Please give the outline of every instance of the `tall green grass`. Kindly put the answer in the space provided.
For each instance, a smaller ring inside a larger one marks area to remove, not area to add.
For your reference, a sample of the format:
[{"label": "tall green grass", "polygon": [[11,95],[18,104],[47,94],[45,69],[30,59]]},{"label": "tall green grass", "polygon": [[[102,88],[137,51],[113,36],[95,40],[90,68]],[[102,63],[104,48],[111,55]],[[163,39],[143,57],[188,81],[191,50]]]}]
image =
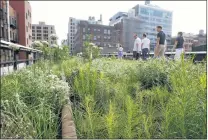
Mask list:
[{"label": "tall green grass", "polygon": [[[192,62],[182,60],[178,62],[152,60],[145,62],[129,61],[127,60],[121,61],[109,59],[96,59],[89,63],[86,63],[79,68],[79,74],[74,77],[74,83],[72,84],[73,94],[76,94],[80,99],[77,104],[73,106],[75,122],[77,125],[77,133],[79,138],[124,138],[128,139],[135,138],[206,138],[206,111],[206,67],[202,64],[192,64]],[[86,101],[90,96],[91,106],[86,104]]]},{"label": "tall green grass", "polygon": [[27,69],[15,72],[7,76],[1,78],[1,121],[2,125],[1,130],[1,138],[32,138],[36,139],[49,138],[54,138],[54,139],[59,137],[58,133],[60,130],[60,124],[59,115],[63,104],[67,103],[66,102],[65,95],[69,96],[69,90],[68,83],[61,81],[57,76],[52,74],[50,70],[49,63],[40,63]]}]

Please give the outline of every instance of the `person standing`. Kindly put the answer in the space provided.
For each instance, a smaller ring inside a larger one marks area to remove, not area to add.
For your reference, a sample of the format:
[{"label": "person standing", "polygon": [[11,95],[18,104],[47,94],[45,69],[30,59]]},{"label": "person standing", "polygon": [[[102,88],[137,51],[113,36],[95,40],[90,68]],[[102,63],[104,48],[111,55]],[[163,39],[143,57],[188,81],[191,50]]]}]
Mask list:
[{"label": "person standing", "polygon": [[136,60],[134,59],[138,60],[139,57],[140,59],[141,53],[141,40],[137,35],[136,33],[134,36],[135,41],[134,42],[133,55],[133,60]]},{"label": "person standing", "polygon": [[165,33],[162,31],[162,26],[157,26],[157,32],[158,32],[157,36],[157,40],[155,49],[154,53],[154,57],[159,58],[157,57],[161,58],[164,58],[165,49],[166,49],[165,43],[166,37]]},{"label": "person standing", "polygon": [[121,59],[122,59],[123,55],[123,47],[120,45],[119,44],[118,51],[118,58]]},{"label": "person standing", "polygon": [[143,38],[141,42],[142,44],[141,43],[142,53],[142,58],[143,60],[147,60],[148,56],[148,52],[150,51],[150,38],[149,40],[146,36],[148,35],[144,34],[143,33]]},{"label": "person standing", "polygon": [[176,53],[174,59],[176,60],[180,59],[181,55],[184,51],[185,50],[184,45],[184,40],[185,42],[183,35],[183,33],[182,32],[178,32],[178,36],[175,41],[175,44],[173,49],[177,50],[176,51]]}]

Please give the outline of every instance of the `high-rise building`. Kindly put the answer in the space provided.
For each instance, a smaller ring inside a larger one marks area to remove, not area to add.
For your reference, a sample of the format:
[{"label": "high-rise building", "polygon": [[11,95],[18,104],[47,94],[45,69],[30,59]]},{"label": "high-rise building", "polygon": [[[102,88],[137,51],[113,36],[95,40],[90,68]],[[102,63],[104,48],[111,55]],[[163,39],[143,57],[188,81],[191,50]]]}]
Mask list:
[{"label": "high-rise building", "polygon": [[137,5],[132,9],[135,9],[135,14],[136,16],[139,20],[138,28],[141,29],[136,33],[140,36],[138,37],[141,37],[143,33],[146,33],[151,41],[151,44],[153,48],[156,44],[157,32],[155,27],[159,25],[162,26],[164,33],[165,31],[167,44],[169,44],[171,43],[172,27],[172,11],[166,10],[159,7],[155,5],[147,4],[145,5]]},{"label": "high-rise building", "polygon": [[[76,18],[71,17],[69,18],[68,27],[68,32],[67,37],[68,43],[67,43],[69,47],[70,45],[70,52],[72,53],[74,51],[74,47],[75,39],[74,37],[77,31],[77,26],[80,22],[81,20],[80,19],[76,19]],[[100,19],[96,21],[95,18],[96,17],[91,17],[91,16],[87,19],[89,20],[82,20],[82,21],[86,21],[90,24],[98,24],[102,25],[102,15],[100,15]]]},{"label": "high-rise building", "polygon": [[[53,44],[53,42],[50,38],[50,35],[55,34],[56,34],[55,27],[54,25],[46,25],[45,22],[39,22],[39,24],[32,24],[32,41],[46,41],[50,44]],[[57,44],[57,42],[54,43]]]},{"label": "high-rise building", "polygon": [[77,31],[77,25],[79,21],[79,20],[72,17],[70,17],[69,20],[68,25],[68,29],[67,40],[67,42],[68,40],[67,45],[70,46],[70,51],[72,52],[74,49],[74,37]]},{"label": "high-rise building", "polygon": [[117,35],[116,28],[113,26],[104,25],[96,24],[92,24],[87,21],[82,20],[78,23],[77,27],[77,31],[75,37],[74,51],[72,51],[76,54],[84,51],[84,42],[88,40],[87,39],[88,35],[91,35],[90,42],[92,42],[98,46],[101,47],[103,47],[102,53],[116,52],[116,46],[119,41],[118,40],[116,37]]},{"label": "high-rise building", "polygon": [[114,26],[116,24],[121,22],[121,21],[124,17],[128,17],[128,13],[126,12],[119,12],[117,13],[110,18],[109,21],[110,21],[109,24],[110,26]]},{"label": "high-rise building", "polygon": [[141,39],[143,33],[146,33],[148,38],[151,40],[151,52],[156,44],[156,40],[157,36],[156,26],[162,26],[163,30],[166,34],[166,40],[168,45],[171,44],[172,24],[172,11],[166,10],[159,7],[155,5],[150,5],[150,0],[146,0],[144,5],[137,5],[128,11],[128,13],[123,12],[119,12],[114,15],[110,20],[109,25],[113,26],[117,24],[118,29],[120,32],[121,37],[118,38],[122,38],[120,43],[124,46],[124,51],[132,51],[133,47],[133,41],[134,43],[133,34],[136,33]]},{"label": "high-rise building", "polygon": [[5,41],[9,41],[9,18],[8,20],[9,14],[9,10],[8,12],[9,5],[9,1],[3,0],[1,0],[0,3],[0,23],[1,27],[0,32],[0,39]]},{"label": "high-rise building", "polygon": [[32,41],[32,25],[31,27],[32,20],[31,7],[29,2],[27,1],[19,1],[15,0],[13,1],[9,1],[10,6],[16,11],[16,13],[18,16],[17,24],[19,44],[27,47],[31,47]]}]

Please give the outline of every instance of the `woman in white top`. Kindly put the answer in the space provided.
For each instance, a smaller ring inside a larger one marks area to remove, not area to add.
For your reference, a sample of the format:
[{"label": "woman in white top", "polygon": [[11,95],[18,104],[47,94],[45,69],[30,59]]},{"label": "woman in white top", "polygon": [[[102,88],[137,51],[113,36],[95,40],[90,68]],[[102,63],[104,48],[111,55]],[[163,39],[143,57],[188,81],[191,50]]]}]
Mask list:
[{"label": "woman in white top", "polygon": [[121,59],[122,59],[123,55],[123,49],[121,45],[119,43],[118,52],[118,58]]}]

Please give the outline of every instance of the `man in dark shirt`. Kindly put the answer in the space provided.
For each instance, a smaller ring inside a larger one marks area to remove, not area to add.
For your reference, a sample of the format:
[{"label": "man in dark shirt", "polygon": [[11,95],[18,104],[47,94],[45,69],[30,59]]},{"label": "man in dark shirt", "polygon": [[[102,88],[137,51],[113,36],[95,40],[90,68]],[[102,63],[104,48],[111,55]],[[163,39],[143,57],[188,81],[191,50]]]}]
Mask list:
[{"label": "man in dark shirt", "polygon": [[162,27],[161,26],[157,26],[157,33],[158,31],[157,37],[157,41],[154,53],[154,57],[160,57],[164,58],[165,48],[166,50],[166,43],[165,45],[166,40],[165,42],[166,37],[165,33],[162,31]]},{"label": "man in dark shirt", "polygon": [[179,58],[180,60],[181,55],[184,51],[185,50],[184,47],[184,41],[185,41],[183,37],[183,33],[182,32],[178,32],[178,35],[175,41],[175,44],[173,49],[176,49],[176,53],[174,59],[178,60]]}]

